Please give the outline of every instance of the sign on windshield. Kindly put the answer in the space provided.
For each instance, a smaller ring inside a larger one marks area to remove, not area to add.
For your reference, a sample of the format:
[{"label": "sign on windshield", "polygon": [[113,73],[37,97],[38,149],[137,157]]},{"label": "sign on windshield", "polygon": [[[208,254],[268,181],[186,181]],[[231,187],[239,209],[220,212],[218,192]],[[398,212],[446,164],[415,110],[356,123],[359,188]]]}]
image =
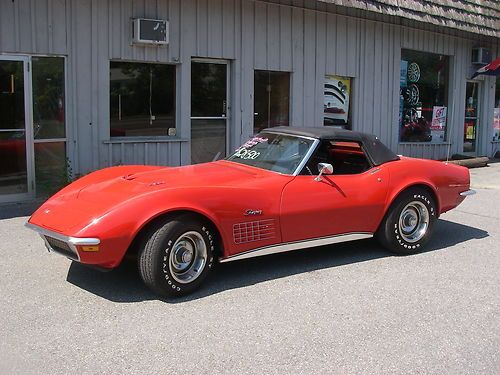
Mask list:
[{"label": "sign on windshield", "polygon": [[227,160],[285,174],[293,174],[306,155],[313,143],[313,140],[296,136],[272,133],[260,133],[235,150],[233,154],[227,158]]}]

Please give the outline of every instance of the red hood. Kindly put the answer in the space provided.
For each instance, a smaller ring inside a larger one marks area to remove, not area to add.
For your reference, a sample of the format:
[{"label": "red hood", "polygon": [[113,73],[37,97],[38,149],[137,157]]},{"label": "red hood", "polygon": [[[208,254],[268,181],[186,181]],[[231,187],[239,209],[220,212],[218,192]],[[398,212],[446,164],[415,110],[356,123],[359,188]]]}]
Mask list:
[{"label": "red hood", "polygon": [[137,171],[107,178],[95,182],[84,187],[79,191],[78,198],[90,201],[93,201],[96,194],[109,196],[110,199],[117,199],[121,196],[130,198],[130,197],[147,193],[153,190],[164,189],[194,187],[223,186],[233,186],[248,180],[250,178],[256,178],[269,175],[269,172],[225,161],[172,168],[159,168]]},{"label": "red hood", "polygon": [[162,167],[127,166],[108,168],[90,174],[76,181],[59,192],[42,205],[30,218],[30,222],[65,234],[76,228],[81,229],[91,221],[102,216],[116,206],[143,195],[154,193],[163,190],[198,187],[230,186],[247,185],[254,179],[276,176],[275,173],[225,161],[172,168]]}]

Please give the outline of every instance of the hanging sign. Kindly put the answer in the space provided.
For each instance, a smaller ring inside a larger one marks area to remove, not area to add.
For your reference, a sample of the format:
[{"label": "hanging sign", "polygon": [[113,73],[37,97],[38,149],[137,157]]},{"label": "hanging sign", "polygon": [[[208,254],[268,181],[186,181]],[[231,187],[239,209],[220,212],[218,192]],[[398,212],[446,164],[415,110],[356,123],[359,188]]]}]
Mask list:
[{"label": "hanging sign", "polygon": [[434,106],[433,109],[432,120],[430,128],[431,130],[432,142],[444,142],[447,114],[447,107],[441,106]]}]

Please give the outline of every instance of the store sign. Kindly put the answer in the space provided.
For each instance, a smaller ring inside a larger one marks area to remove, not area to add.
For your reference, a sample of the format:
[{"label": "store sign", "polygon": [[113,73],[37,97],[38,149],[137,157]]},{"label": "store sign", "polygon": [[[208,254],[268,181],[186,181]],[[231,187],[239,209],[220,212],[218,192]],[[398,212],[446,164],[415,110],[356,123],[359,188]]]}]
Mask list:
[{"label": "store sign", "polygon": [[446,126],[447,114],[447,107],[441,106],[434,106],[433,109],[432,120],[430,128],[431,130],[432,142],[443,142],[444,140]]},{"label": "store sign", "polygon": [[341,126],[345,128],[348,127],[349,110],[350,106],[351,82],[351,78],[333,75],[325,75],[324,96],[324,125],[334,125]]}]

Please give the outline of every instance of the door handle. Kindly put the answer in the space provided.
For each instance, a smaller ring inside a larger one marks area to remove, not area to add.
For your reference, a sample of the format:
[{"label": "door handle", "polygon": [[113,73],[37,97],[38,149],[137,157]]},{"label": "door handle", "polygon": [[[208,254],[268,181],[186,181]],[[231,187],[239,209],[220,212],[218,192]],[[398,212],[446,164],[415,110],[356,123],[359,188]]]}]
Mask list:
[{"label": "door handle", "polygon": [[223,100],[222,113],[223,111],[222,117],[225,117],[227,113],[227,101],[225,100]]}]

